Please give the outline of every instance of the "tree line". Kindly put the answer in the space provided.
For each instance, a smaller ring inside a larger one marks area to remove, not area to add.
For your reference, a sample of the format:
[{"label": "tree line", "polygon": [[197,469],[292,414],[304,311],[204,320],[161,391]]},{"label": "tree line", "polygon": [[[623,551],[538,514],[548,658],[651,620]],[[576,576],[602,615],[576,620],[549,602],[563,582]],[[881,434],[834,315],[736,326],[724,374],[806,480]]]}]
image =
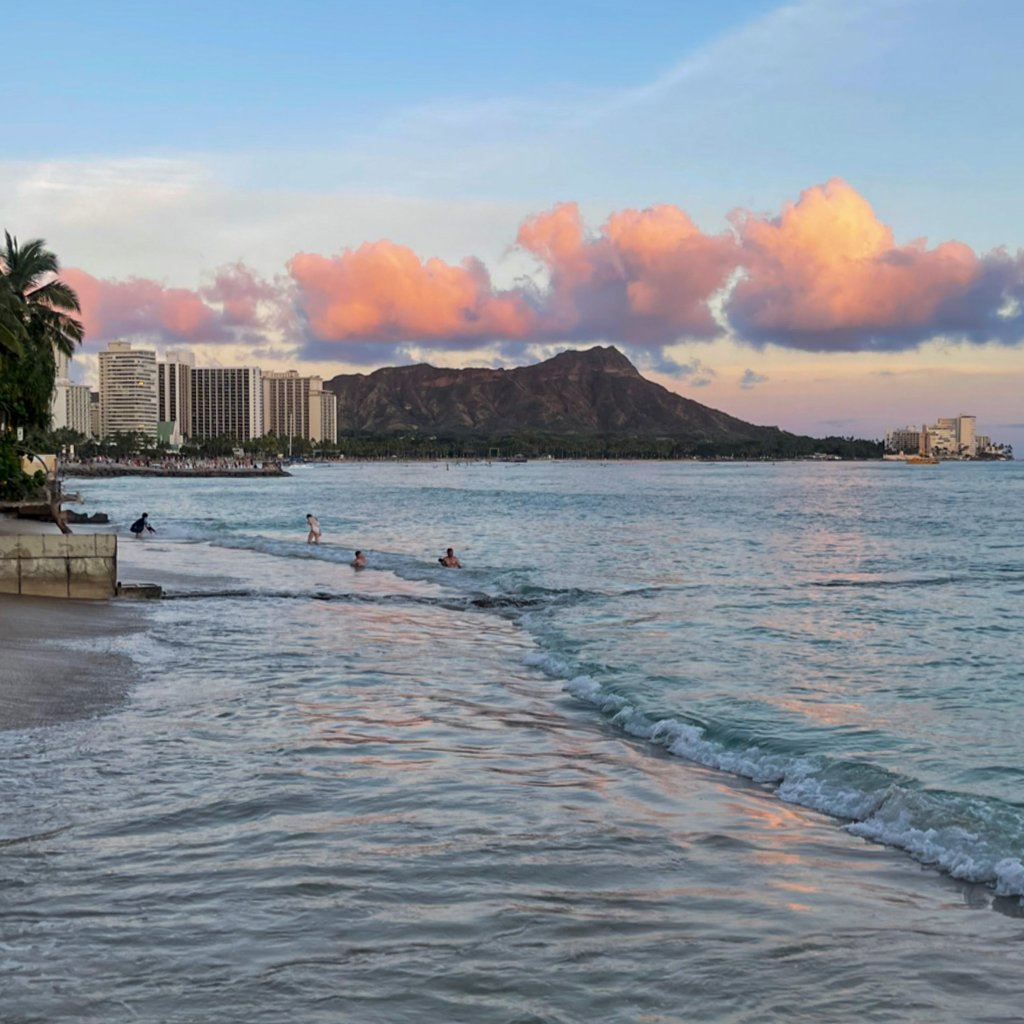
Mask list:
[{"label": "tree line", "polygon": [[[228,435],[183,443],[174,453],[185,457],[228,457],[239,453],[261,460],[286,458],[290,449],[292,456],[310,459],[373,459],[434,460],[539,458],[616,460],[645,459],[700,459],[773,460],[829,458],[864,460],[882,458],[882,442],[845,437],[812,438],[780,432],[765,439],[716,442],[669,438],[614,436],[589,437],[524,432],[500,435],[442,436],[360,434],[340,437],[335,441],[311,442],[298,436],[291,439],[270,434],[243,441]],[[160,458],[172,452],[168,445],[140,432],[116,433],[102,439],[91,439],[67,429],[49,433],[31,433],[28,440],[39,450],[67,451],[73,447],[76,457],[87,460],[99,457],[117,460],[132,457]]]}]

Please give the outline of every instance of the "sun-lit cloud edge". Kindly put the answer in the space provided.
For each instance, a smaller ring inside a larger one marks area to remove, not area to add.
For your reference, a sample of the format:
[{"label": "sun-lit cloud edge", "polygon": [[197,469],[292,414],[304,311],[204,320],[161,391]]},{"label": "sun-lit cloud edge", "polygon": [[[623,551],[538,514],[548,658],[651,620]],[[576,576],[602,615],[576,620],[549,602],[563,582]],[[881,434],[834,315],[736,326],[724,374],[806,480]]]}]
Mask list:
[{"label": "sun-lit cloud edge", "polygon": [[198,288],[172,287],[148,278],[102,279],[74,266],[64,276],[80,294],[87,339],[92,344],[127,336],[163,344],[216,343],[292,346],[299,360],[339,358],[370,364],[408,344],[457,351],[492,345],[609,342],[662,352],[681,341],[706,341],[724,336],[757,350],[769,345],[807,352],[899,352],[938,338],[977,344],[1019,345],[1024,335],[1024,253],[998,249],[980,256],[962,242],[897,241],[863,196],[840,178],[806,189],[775,216],[734,209],[727,229],[715,235],[701,231],[681,208],[670,204],[611,213],[597,230],[588,229],[576,203],[562,203],[522,221],[511,248],[533,271],[503,286],[496,285],[484,260],[470,256],[456,263],[435,256],[422,258],[408,246],[385,239],[343,249],[333,255],[302,251],[290,257],[282,273],[266,276],[239,262],[208,272]]}]

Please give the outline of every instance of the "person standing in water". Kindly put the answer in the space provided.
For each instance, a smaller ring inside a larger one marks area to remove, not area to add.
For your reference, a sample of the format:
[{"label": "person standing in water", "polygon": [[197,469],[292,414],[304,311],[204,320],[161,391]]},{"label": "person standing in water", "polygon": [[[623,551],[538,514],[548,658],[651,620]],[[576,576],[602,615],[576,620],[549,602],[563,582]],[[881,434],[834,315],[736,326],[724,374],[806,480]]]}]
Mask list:
[{"label": "person standing in water", "polygon": [[131,524],[130,530],[136,538],[141,538],[145,532],[152,533],[156,532],[154,528],[148,523],[148,513],[144,512],[141,517]]},{"label": "person standing in water", "polygon": [[439,557],[438,561],[443,567],[452,568],[460,568],[462,567],[460,562],[454,553],[453,548],[449,547],[444,556]]},{"label": "person standing in water", "polygon": [[358,569],[366,568],[366,562],[364,554],[361,550],[357,550],[354,555],[354,559],[351,563],[352,567]]},{"label": "person standing in water", "polygon": [[312,514],[307,514],[306,518],[309,529],[307,540],[307,544],[319,544],[321,536],[321,527],[318,519]]}]

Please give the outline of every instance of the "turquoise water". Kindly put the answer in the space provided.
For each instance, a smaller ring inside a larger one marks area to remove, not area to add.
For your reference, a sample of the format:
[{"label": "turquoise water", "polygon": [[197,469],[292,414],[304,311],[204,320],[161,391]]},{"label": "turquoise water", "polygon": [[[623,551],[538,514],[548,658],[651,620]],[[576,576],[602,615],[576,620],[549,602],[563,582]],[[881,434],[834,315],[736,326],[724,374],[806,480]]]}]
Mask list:
[{"label": "turquoise water", "polygon": [[[1017,1020],[1024,945],[1024,685],[1020,637],[1024,571],[1024,471],[1020,465],[439,463],[303,466],[286,480],[81,481],[90,510],[107,510],[121,531],[121,578],[164,581],[170,600],[139,609],[140,629],[122,642],[143,672],[127,703],[101,719],[0,736],[11,781],[0,850],[7,902],[0,935],[13,982],[14,1019],[295,1020]],[[126,526],[145,509],[159,532],[143,542],[127,538]],[[321,518],[324,544],[305,545],[305,513]],[[465,569],[443,571],[435,560],[451,545]],[[348,567],[355,547],[367,552],[365,572]]]}]

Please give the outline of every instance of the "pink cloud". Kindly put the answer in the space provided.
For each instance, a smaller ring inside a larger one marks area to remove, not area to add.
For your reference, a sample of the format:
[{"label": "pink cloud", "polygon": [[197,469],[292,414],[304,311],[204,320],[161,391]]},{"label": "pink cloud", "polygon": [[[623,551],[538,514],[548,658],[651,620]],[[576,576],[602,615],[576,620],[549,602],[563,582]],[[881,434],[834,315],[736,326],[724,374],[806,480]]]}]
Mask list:
[{"label": "pink cloud", "polygon": [[210,343],[238,340],[243,328],[262,329],[281,321],[283,299],[280,286],[262,280],[241,264],[219,270],[210,284],[198,290],[169,287],[151,279],[135,278],[120,281],[100,279],[80,269],[68,267],[60,276],[78,292],[87,342],[102,342],[120,338],[142,337],[155,342],[199,342]]},{"label": "pink cloud", "polygon": [[718,331],[707,302],[726,282],[738,262],[735,244],[731,236],[705,236],[680,208],[664,205],[642,211],[628,210],[611,215],[595,237],[587,237],[576,204],[562,204],[523,223],[516,242],[545,265],[549,275],[549,289],[539,297],[543,333],[550,338],[562,335],[587,340],[604,338],[639,343],[665,343],[681,337],[709,337]]},{"label": "pink cloud", "polygon": [[716,299],[722,303],[721,317],[739,340],[814,350],[902,349],[937,336],[1014,344],[1024,339],[1024,256],[999,250],[982,256],[955,240],[929,248],[924,240],[900,244],[862,196],[840,179],[808,189],[775,218],[738,210],[731,215],[731,230],[717,235],[703,233],[682,209],[671,205],[614,212],[596,232],[587,230],[576,204],[565,202],[525,220],[517,233],[516,246],[536,260],[546,279],[496,289],[485,266],[472,256],[455,265],[436,258],[421,259],[411,249],[390,241],[367,242],[333,256],[299,252],[287,264],[288,275],[268,282],[240,263],[221,269],[200,289],[169,288],[150,280],[102,281],[78,269],[64,275],[79,292],[89,340],[139,336],[174,342],[240,340],[266,345],[268,332],[279,341],[304,344],[306,352],[328,359],[333,345],[343,343],[369,357],[379,343],[413,342],[444,347],[503,341],[608,341],[656,347],[682,339],[710,339],[724,329],[712,311]]},{"label": "pink cloud", "polygon": [[494,291],[483,263],[470,258],[457,267],[435,258],[422,262],[410,249],[382,240],[330,257],[300,252],[287,264],[298,291],[297,300],[315,338],[322,341],[346,341],[455,340],[529,336],[534,326],[533,312],[520,293]]},{"label": "pink cloud", "polygon": [[1000,323],[999,309],[1024,280],[1024,263],[997,252],[981,259],[967,246],[951,240],[929,250],[923,239],[897,246],[891,228],[879,221],[869,203],[844,181],[837,179],[806,190],[776,218],[763,218],[741,210],[733,215],[746,275],[732,292],[725,310],[739,337],[758,343],[767,341],[812,350],[910,347],[924,339],[946,333],[980,339],[1021,337],[1021,323]]}]

